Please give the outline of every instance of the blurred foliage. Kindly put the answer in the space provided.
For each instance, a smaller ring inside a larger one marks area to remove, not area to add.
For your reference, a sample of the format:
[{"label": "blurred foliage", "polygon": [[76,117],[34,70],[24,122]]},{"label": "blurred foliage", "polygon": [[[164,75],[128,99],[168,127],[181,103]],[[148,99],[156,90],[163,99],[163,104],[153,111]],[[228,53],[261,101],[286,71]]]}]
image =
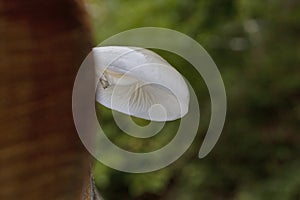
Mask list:
[{"label": "blurred foliage", "polygon": [[[132,174],[120,172],[109,168],[99,163],[95,164],[94,171],[97,185],[105,198],[109,200],[120,199],[196,199],[216,199],[257,200],[261,199],[284,200],[295,200],[300,199],[300,122],[300,78],[300,2],[296,0],[235,0],[154,0],[150,1],[142,0],[89,0],[88,7],[93,19],[94,35],[98,43],[112,35],[128,29],[146,26],[156,26],[169,28],[180,31],[194,38],[207,50],[218,66],[225,84],[228,101],[228,112],[225,126],[219,142],[210,154],[204,159],[197,159],[197,153],[209,122],[210,110],[209,96],[203,81],[198,80],[202,78],[182,59],[169,53],[161,52],[161,55],[177,68],[192,84],[200,100],[201,116],[202,120],[197,138],[190,149],[177,161],[168,167],[155,172],[143,174]],[[123,148],[133,151],[140,152],[154,150],[164,145],[173,138],[172,132],[178,127],[178,121],[168,123],[161,133],[146,141],[139,139],[132,138],[121,132],[113,121],[109,110],[97,105],[102,126],[109,134],[110,139]],[[135,119],[137,123],[148,124],[145,122]]]}]

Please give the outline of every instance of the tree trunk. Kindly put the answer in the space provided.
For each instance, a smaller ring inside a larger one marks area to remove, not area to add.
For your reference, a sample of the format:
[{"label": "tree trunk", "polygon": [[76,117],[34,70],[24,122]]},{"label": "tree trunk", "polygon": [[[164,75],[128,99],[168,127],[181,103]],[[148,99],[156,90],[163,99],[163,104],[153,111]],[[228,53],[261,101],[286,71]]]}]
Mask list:
[{"label": "tree trunk", "polygon": [[0,0],[0,116],[0,199],[7,200],[13,199],[30,200],[73,200],[80,199],[84,181],[89,172],[89,156],[80,141],[73,124],[71,105],[71,98],[73,82],[78,68],[84,58],[90,50],[91,40],[87,17],[82,2],[73,0]]}]

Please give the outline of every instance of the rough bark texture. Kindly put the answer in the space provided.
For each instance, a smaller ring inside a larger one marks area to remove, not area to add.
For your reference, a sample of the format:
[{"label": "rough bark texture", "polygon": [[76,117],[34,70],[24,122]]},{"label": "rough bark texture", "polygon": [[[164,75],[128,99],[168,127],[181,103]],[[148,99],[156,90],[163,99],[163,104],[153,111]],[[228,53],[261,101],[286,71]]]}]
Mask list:
[{"label": "rough bark texture", "polygon": [[32,200],[38,199],[47,200],[73,200],[80,199],[84,180],[88,176],[89,170],[88,154],[81,143],[73,125],[71,105],[71,98],[73,82],[78,68],[84,58],[90,50],[91,44],[90,32],[88,27],[82,2],[69,0],[0,0],[0,130],[0,199],[7,200],[13,199]]}]

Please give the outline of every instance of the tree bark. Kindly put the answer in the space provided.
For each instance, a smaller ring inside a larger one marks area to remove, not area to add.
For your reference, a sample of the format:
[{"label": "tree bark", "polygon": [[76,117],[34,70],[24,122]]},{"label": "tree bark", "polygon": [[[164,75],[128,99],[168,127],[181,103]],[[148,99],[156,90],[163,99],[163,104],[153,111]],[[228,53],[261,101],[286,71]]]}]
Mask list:
[{"label": "tree bark", "polygon": [[38,199],[47,200],[73,200],[80,199],[81,192],[89,172],[89,156],[80,141],[73,124],[71,105],[71,98],[73,83],[78,68],[91,47],[91,37],[86,13],[82,2],[73,0],[0,0],[0,117],[0,199],[7,200],[13,199],[32,200]]}]

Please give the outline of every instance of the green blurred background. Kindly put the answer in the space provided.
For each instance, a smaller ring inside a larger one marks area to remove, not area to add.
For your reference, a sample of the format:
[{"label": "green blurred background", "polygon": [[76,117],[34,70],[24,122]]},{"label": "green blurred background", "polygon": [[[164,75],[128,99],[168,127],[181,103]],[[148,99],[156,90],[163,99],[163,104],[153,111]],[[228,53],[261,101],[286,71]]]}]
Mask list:
[{"label": "green blurred background", "polygon": [[[242,200],[300,200],[300,103],[300,2],[296,0],[235,0],[139,0],[88,0],[88,9],[93,21],[94,35],[97,43],[119,32],[133,28],[148,26],[155,26],[169,28],[182,32],[197,40],[209,53],[219,68],[225,84],[228,102],[228,109],[225,127],[217,145],[209,155],[203,159],[198,159],[197,154],[208,126],[210,114],[210,101],[206,86],[202,79],[186,61],[177,56],[167,52],[157,51],[184,75],[192,85],[199,98],[201,113],[201,122],[197,138],[191,147],[178,161],[159,171],[143,174],[132,174],[116,171],[99,163],[95,164],[94,171],[96,184],[104,198],[108,200],[138,199],[213,200],[229,199]],[[171,140],[180,120],[167,123],[162,132],[152,138],[144,140],[132,138],[121,132],[113,121],[110,110],[97,105],[100,122],[110,139],[117,145],[130,151],[141,152],[151,151],[162,147]],[[144,125],[148,122],[138,119],[133,119],[139,124]]]}]

